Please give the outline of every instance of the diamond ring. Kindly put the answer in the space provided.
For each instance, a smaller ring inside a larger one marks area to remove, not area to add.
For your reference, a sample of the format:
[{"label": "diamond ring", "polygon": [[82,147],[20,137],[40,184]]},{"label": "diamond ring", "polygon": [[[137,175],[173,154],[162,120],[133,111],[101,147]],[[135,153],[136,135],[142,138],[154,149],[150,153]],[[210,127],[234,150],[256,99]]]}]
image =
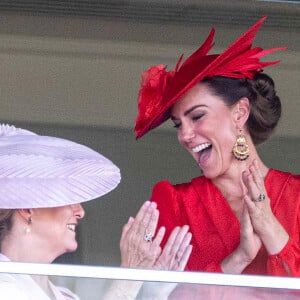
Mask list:
[{"label": "diamond ring", "polygon": [[150,233],[145,233],[144,238],[145,241],[148,242],[152,242],[152,239],[154,235],[152,234],[154,233],[148,232]]}]

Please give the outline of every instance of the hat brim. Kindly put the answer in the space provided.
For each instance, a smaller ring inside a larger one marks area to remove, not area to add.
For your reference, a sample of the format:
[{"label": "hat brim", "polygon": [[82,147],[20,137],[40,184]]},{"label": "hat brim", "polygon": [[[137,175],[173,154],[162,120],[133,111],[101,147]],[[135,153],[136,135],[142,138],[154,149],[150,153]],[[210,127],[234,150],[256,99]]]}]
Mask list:
[{"label": "hat brim", "polygon": [[36,135],[26,136],[12,136],[0,138],[0,209],[34,208],[56,207],[79,203],[98,198],[106,194],[115,188],[119,184],[121,177],[119,168],[101,154],[83,145],[63,139]]}]

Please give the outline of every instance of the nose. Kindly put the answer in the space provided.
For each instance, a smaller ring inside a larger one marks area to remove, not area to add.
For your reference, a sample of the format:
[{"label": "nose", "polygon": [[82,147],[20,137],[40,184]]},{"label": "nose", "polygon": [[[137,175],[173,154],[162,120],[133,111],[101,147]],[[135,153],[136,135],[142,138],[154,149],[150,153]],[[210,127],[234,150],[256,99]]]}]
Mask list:
[{"label": "nose", "polygon": [[181,129],[179,133],[179,138],[182,142],[189,143],[190,143],[195,136],[194,127],[187,123],[181,125]]},{"label": "nose", "polygon": [[77,204],[73,204],[72,206],[74,214],[75,215],[77,219],[82,219],[84,217],[85,213],[85,212],[81,204],[79,203]]}]

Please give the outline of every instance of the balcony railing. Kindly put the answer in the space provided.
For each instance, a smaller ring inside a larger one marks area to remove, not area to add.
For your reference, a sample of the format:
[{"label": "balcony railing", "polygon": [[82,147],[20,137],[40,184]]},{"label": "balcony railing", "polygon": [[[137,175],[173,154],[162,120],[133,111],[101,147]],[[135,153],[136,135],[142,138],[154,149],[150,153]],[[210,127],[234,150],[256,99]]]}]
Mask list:
[{"label": "balcony railing", "polygon": [[[164,290],[164,286],[170,285],[173,290],[169,295],[169,299],[203,299],[207,300],[230,299],[241,299],[245,300],[256,299],[290,299],[288,300],[300,299],[300,278],[269,276],[219,274],[215,273],[161,271],[155,270],[135,269],[131,269],[112,267],[92,266],[74,265],[21,263],[11,262],[0,262],[0,273],[22,274],[39,275],[48,275],[54,283],[68,288],[78,295],[83,300],[102,299],[108,286],[115,280],[127,282],[132,281],[144,282],[144,286],[151,285],[152,296],[147,295],[146,289],[142,288],[136,299],[160,299],[160,291]],[[157,294],[157,298],[154,298],[153,294]]]}]

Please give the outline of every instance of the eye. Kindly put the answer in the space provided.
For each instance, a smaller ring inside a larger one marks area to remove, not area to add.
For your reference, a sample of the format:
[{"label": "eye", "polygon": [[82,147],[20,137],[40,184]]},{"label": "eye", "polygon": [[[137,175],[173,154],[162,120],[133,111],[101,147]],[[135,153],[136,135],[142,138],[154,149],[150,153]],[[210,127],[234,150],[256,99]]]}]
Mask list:
[{"label": "eye", "polygon": [[181,125],[181,121],[178,119],[174,118],[170,119],[172,120],[173,126],[174,128],[178,129]]},{"label": "eye", "polygon": [[202,118],[204,115],[203,113],[199,114],[198,114],[194,116],[192,116],[192,120],[195,121],[196,121]]},{"label": "eye", "polygon": [[177,129],[180,128],[181,124],[182,123],[174,123],[173,127]]}]

